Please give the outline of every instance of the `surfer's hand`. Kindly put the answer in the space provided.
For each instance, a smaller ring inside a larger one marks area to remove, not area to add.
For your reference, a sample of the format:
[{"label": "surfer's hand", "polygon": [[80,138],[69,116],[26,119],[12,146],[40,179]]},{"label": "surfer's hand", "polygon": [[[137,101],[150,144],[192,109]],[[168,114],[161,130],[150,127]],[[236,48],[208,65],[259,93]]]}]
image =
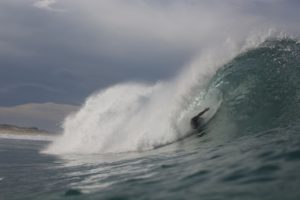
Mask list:
[{"label": "surfer's hand", "polygon": [[207,109],[206,107],[204,111],[208,111],[209,109],[209,107],[207,107]]}]

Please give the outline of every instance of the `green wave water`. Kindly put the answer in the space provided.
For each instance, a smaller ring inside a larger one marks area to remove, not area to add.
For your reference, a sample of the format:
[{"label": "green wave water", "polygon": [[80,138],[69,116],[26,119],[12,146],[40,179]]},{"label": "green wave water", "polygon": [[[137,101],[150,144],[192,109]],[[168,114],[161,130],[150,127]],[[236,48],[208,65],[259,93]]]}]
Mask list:
[{"label": "green wave water", "polygon": [[219,127],[219,122],[223,129],[222,120],[226,119],[233,129],[229,129],[226,133],[240,135],[238,136],[253,134],[257,134],[275,129],[281,130],[285,129],[289,130],[298,129],[299,125],[300,114],[298,111],[300,107],[300,45],[297,41],[290,39],[285,39],[277,40],[268,40],[260,45],[259,47],[248,51],[238,56],[219,70],[211,81],[210,87],[218,88],[222,93],[222,105],[210,128]]}]

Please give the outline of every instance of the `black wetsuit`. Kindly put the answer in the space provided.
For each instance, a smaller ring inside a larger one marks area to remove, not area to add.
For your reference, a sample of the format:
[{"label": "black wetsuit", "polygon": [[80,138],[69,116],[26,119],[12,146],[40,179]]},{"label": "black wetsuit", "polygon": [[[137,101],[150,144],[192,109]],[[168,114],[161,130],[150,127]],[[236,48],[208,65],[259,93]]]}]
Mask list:
[{"label": "black wetsuit", "polygon": [[193,129],[201,129],[201,128],[203,124],[203,119],[201,117],[203,114],[209,110],[209,108],[207,108],[192,118],[190,122]]}]

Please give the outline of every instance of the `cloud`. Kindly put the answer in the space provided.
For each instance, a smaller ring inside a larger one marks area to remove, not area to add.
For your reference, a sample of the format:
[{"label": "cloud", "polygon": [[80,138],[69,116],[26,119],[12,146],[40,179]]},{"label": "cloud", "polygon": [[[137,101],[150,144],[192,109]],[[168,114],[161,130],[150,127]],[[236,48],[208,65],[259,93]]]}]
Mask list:
[{"label": "cloud", "polygon": [[[136,61],[140,64],[139,68],[143,68],[143,63],[150,63],[154,60],[159,60],[166,59],[169,61],[176,57],[181,57],[182,63],[186,63],[199,54],[204,49],[210,48],[212,46],[217,46],[229,38],[239,41],[243,41],[251,32],[260,31],[266,31],[271,28],[289,32],[298,26],[293,26],[298,22],[296,16],[292,17],[292,21],[288,16],[296,12],[290,12],[293,7],[292,5],[281,0],[257,0],[243,1],[229,0],[220,2],[215,0],[209,1],[197,1],[193,0],[183,1],[153,1],[119,0],[99,1],[95,0],[83,1],[75,1],[68,0],[60,2],[62,7],[68,7],[70,20],[82,27],[84,31],[88,32],[88,37],[93,39],[91,44],[89,39],[85,39],[90,48],[94,49],[108,59],[121,61],[125,62],[124,66],[129,67],[129,62]],[[159,68],[152,67],[152,70],[159,70],[166,67],[168,71],[176,71],[179,67],[166,66],[160,66]],[[300,30],[297,27],[295,33]],[[147,69],[147,64],[143,69]]]},{"label": "cloud", "polygon": [[57,3],[57,1],[55,0],[40,0],[34,3],[34,5],[35,7],[48,10],[53,11],[64,11],[61,9],[54,8],[51,6]]}]

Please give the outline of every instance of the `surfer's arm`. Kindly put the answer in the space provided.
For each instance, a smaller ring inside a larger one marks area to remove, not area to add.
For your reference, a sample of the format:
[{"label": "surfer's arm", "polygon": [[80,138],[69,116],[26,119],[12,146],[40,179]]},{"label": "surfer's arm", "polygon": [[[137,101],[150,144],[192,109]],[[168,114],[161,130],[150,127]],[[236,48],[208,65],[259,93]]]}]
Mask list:
[{"label": "surfer's arm", "polygon": [[209,110],[208,106],[207,108],[206,108],[201,112],[196,116],[199,117],[201,116]]}]

